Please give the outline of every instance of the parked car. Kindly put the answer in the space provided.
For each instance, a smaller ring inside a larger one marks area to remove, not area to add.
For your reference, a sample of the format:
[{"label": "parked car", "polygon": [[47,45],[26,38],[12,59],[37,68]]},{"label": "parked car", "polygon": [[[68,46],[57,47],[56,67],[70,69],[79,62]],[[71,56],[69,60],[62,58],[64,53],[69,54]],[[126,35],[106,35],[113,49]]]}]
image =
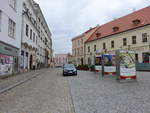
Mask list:
[{"label": "parked car", "polygon": [[66,75],[77,75],[77,70],[75,66],[73,65],[75,64],[64,64],[63,67],[63,73],[64,77]]}]

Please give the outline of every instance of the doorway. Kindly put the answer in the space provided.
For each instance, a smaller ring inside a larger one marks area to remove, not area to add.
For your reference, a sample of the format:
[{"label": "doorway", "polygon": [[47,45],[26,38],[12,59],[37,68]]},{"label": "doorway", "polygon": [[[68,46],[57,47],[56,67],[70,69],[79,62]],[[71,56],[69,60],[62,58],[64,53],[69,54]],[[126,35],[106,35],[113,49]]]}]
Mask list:
[{"label": "doorway", "polygon": [[33,56],[31,54],[30,59],[30,70],[32,70],[32,66],[33,60]]}]

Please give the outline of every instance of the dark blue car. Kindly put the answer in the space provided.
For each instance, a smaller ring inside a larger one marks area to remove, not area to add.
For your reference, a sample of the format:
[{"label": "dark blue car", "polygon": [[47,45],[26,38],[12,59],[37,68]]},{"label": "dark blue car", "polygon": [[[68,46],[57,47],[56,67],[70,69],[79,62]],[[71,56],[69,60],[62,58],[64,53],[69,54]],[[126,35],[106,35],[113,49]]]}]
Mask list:
[{"label": "dark blue car", "polygon": [[77,75],[77,70],[75,66],[73,65],[75,64],[64,64],[63,67],[63,73],[64,77],[66,75]]}]

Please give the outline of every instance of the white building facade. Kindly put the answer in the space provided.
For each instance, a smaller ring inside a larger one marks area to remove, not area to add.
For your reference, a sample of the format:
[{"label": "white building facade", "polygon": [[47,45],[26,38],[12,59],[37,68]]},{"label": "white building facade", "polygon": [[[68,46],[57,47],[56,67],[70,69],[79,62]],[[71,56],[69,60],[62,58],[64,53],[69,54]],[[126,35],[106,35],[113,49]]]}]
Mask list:
[{"label": "white building facade", "polygon": [[22,34],[21,53],[21,62],[20,64],[21,70],[25,71],[49,66],[49,62],[51,61],[52,48],[52,44],[51,33],[46,22],[42,12],[39,5],[32,0],[24,0],[23,5],[23,11],[22,18],[23,16],[22,23]]},{"label": "white building facade", "polygon": [[21,31],[22,9],[22,0],[1,0],[0,7],[0,75],[7,75],[12,74],[18,72],[19,52],[19,50],[21,46]]},{"label": "white building facade", "polygon": [[36,11],[34,7],[34,2],[31,0],[25,0],[23,1],[23,5],[22,22],[22,32],[21,49],[21,53],[20,53],[21,55],[20,68],[26,71],[27,70],[36,69],[37,65],[37,56],[36,58],[37,50],[37,43],[39,42],[37,42],[39,34],[39,32],[37,28],[36,15]]}]

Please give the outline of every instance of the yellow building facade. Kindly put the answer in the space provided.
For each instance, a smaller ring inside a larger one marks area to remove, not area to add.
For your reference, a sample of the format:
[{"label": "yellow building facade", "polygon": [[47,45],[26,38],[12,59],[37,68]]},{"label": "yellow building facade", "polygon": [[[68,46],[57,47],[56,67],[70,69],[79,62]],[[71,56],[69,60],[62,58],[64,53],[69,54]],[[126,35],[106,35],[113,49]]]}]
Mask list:
[{"label": "yellow building facade", "polygon": [[114,34],[110,36],[106,36],[106,37],[95,40],[89,41],[85,43],[85,50],[86,48],[85,56],[86,64],[93,65],[94,65],[95,60],[94,62],[95,56],[97,51],[103,53],[111,54],[115,54],[115,51],[120,49],[131,50],[135,51],[136,53],[136,60],[141,63],[142,62],[144,62],[144,55],[150,53],[150,25],[146,25],[146,26],[139,27],[131,30],[125,31],[120,33]]}]

